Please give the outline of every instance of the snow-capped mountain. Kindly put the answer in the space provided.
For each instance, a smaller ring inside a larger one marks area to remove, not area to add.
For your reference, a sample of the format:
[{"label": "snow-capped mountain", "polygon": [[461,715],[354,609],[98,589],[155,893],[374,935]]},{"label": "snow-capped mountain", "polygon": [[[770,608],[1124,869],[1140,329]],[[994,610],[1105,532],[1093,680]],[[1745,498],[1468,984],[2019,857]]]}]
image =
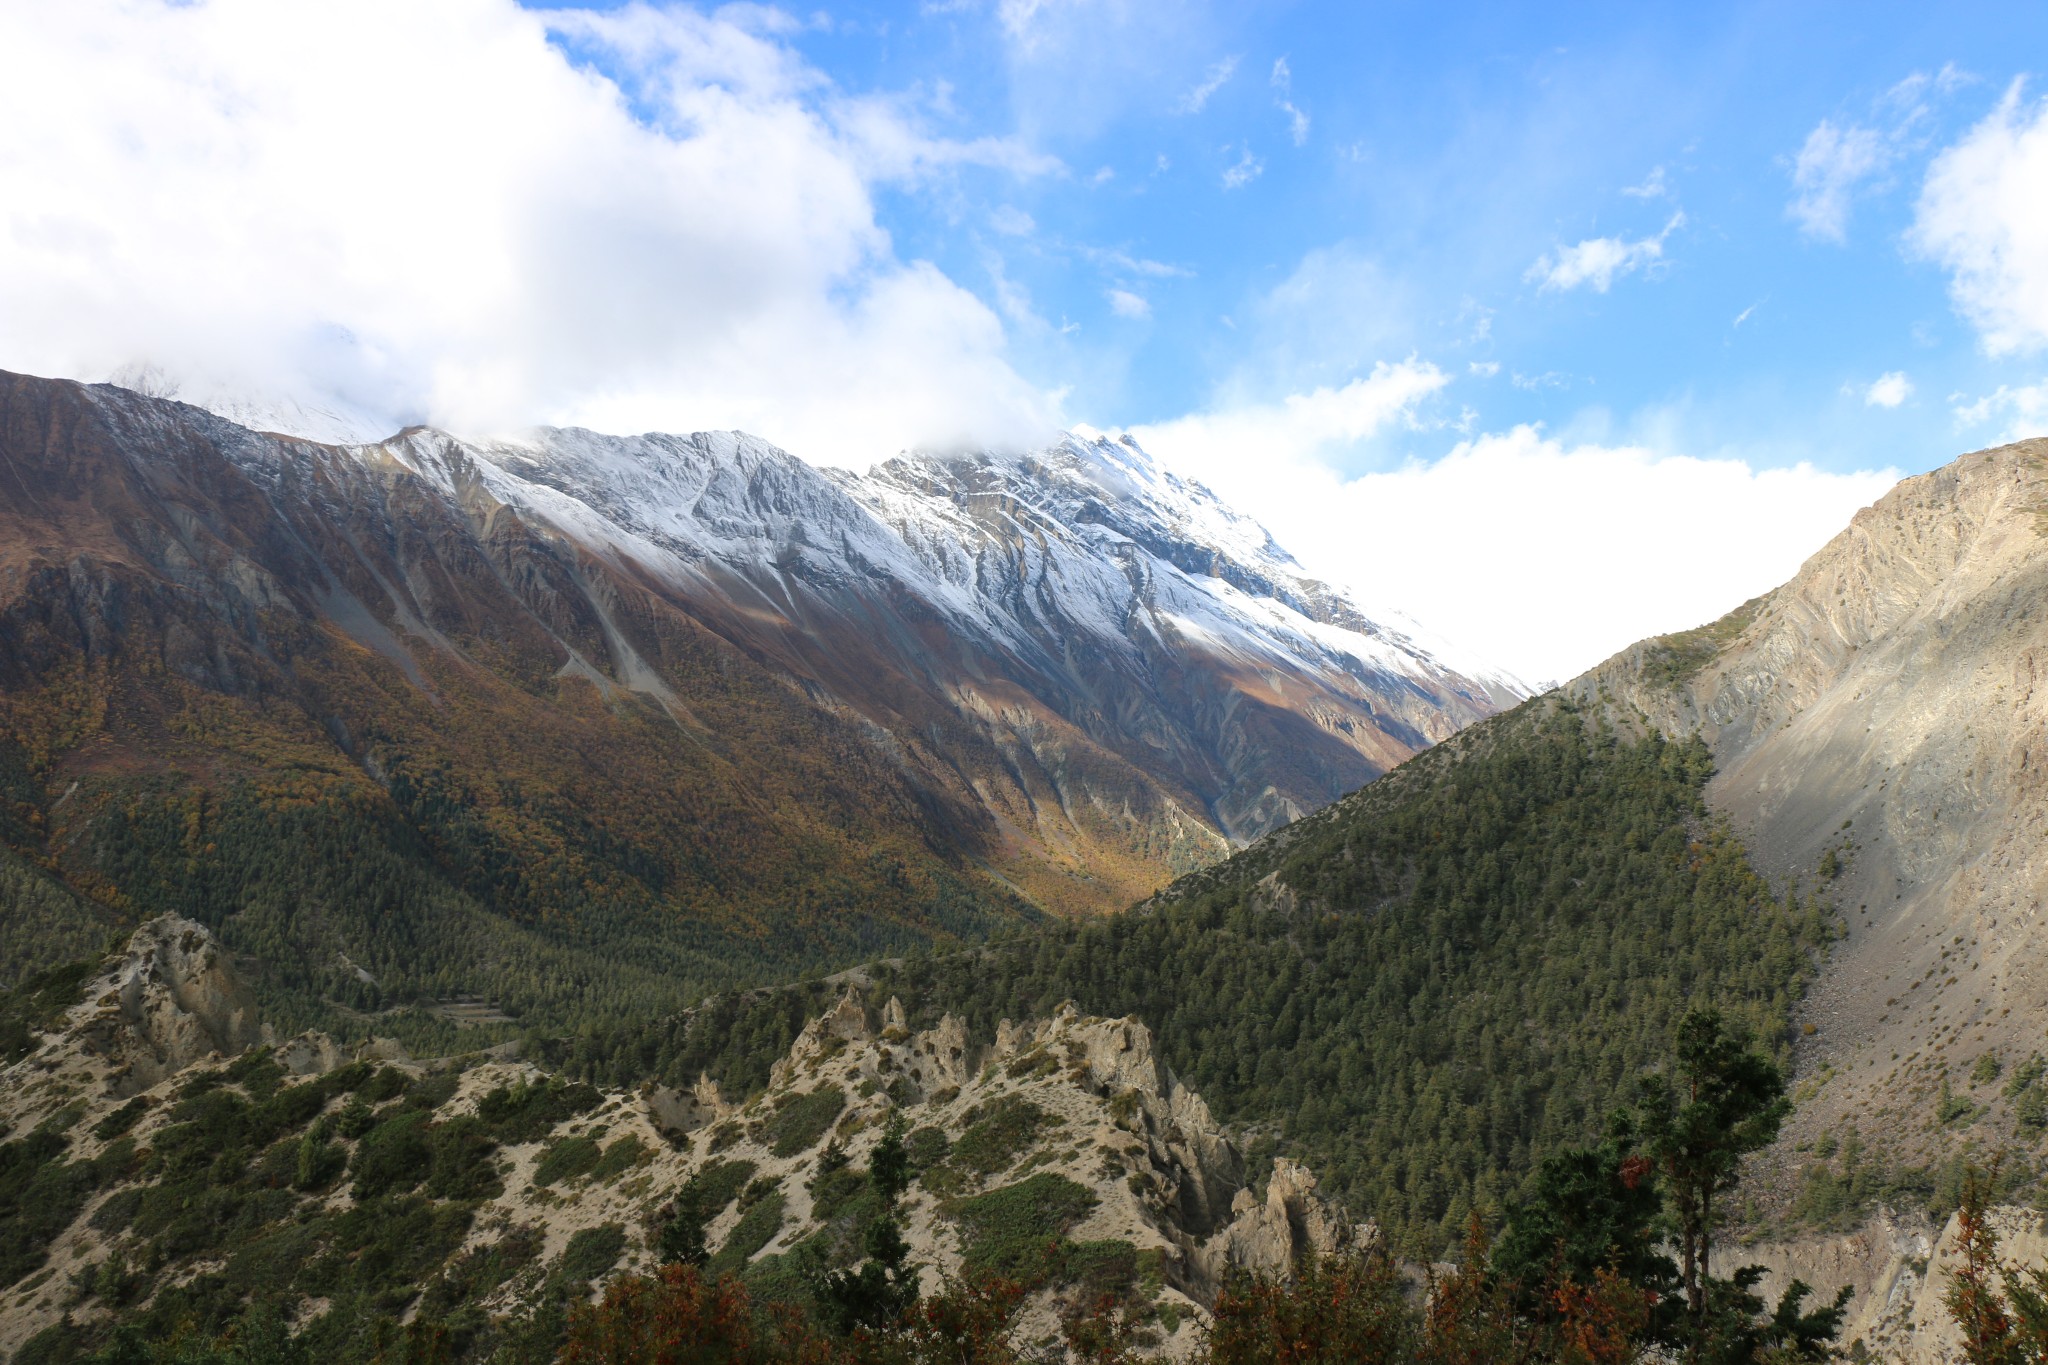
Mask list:
[{"label": "snow-capped mountain", "polygon": [[715,601],[778,638],[769,652],[892,730],[896,720],[873,694],[874,677],[914,679],[1007,749],[1040,747],[1025,736],[1041,725],[1077,727],[1082,736],[1164,783],[1174,802],[1235,840],[1255,837],[1346,792],[1414,751],[1527,694],[1512,676],[1451,658],[1442,645],[1368,618],[1340,591],[1308,578],[1262,527],[1162,467],[1133,440],[1078,433],[1031,455],[905,455],[862,475],[820,470],[741,432],[619,438],[574,429],[540,429],[524,442],[467,442],[425,429],[349,453],[371,463],[396,459],[455,499],[471,484],[626,570],[662,581],[689,602]]},{"label": "snow-capped mountain", "polygon": [[[15,380],[79,410],[106,478],[149,491],[127,521],[45,527],[31,562],[109,538],[131,546],[121,561],[207,598],[208,610],[250,641],[284,604],[441,705],[473,681],[506,680],[539,706],[534,724],[597,707],[664,715],[675,741],[720,755],[724,782],[747,786],[749,766],[772,770],[806,726],[826,726],[883,764],[926,844],[1052,909],[1113,908],[1360,785],[1412,753],[1526,694],[1514,678],[1461,659],[1405,623],[1372,619],[1341,591],[1310,579],[1261,527],[1161,466],[1133,442],[1082,431],[1031,455],[905,455],[864,474],[823,471],[743,433],[615,436],[547,428],[517,439],[469,440],[421,427],[372,443],[329,445],[253,432],[198,409],[116,388]],[[218,645],[172,666],[209,687],[243,686],[230,650]],[[358,730],[381,721],[319,721],[374,772]],[[745,706],[725,695],[744,675]]]}]

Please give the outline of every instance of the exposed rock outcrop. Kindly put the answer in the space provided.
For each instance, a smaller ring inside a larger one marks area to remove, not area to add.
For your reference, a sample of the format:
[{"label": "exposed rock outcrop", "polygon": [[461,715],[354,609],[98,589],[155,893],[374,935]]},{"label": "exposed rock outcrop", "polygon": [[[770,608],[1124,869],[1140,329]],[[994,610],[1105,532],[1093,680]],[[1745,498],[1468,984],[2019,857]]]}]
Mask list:
[{"label": "exposed rock outcrop", "polygon": [[19,1115],[54,1108],[83,1087],[112,1099],[130,1097],[207,1058],[233,1056],[270,1037],[258,1017],[252,995],[216,939],[204,926],[172,914],[149,920],[135,931],[124,951],[112,955],[83,988],[81,1002],[66,1013],[62,1029],[25,1061],[10,1070],[11,1107]]},{"label": "exposed rock outcrop", "polygon": [[[1962,1140],[2011,1129],[2014,1096],[1969,1075],[1987,1052],[2008,1072],[2041,1047],[2048,989],[2048,937],[2039,932],[2048,881],[2048,569],[2048,440],[1974,453],[1896,487],[1808,561],[1793,580],[1709,628],[1639,644],[1570,685],[1571,692],[1625,724],[1653,725],[1674,736],[1699,729],[1714,751],[1718,772],[1707,790],[1711,805],[1730,816],[1758,864],[1777,875],[1830,885],[1847,928],[1801,1012],[1800,1071],[1817,1082],[1788,1129],[1786,1148],[1854,1130],[1900,1163],[1933,1160]],[[1982,1109],[1972,1126],[1930,1121],[1944,1079]],[[1788,1195],[1798,1184],[1788,1155],[1771,1184]]]},{"label": "exposed rock outcrop", "polygon": [[[1247,1185],[1245,1158],[1202,1101],[1157,1058],[1149,1031],[1135,1020],[1092,1018],[1065,1004],[1046,1020],[1005,1024],[979,1047],[953,1015],[916,1030],[897,1000],[871,1009],[854,987],[803,1029],[761,1093],[736,1104],[705,1078],[688,1093],[650,1085],[629,1093],[556,1088],[539,1069],[497,1056],[419,1062],[309,1034],[272,1045],[221,949],[200,925],[168,918],[149,923],[92,984],[91,993],[35,1054],[0,1074],[0,1125],[17,1134],[37,1125],[66,1134],[63,1161],[92,1162],[118,1141],[149,1146],[201,1113],[195,1096],[263,1099],[308,1086],[314,1102],[265,1110],[293,1115],[263,1140],[288,1153],[338,1142],[346,1159],[382,1125],[472,1124],[470,1144],[503,1134],[469,1206],[460,1253],[517,1248],[523,1270],[494,1291],[485,1311],[507,1313],[541,1292],[578,1235],[610,1230],[620,1271],[653,1267],[657,1236],[680,1191],[697,1188],[715,1268],[742,1272],[762,1294],[803,1292],[794,1254],[855,1259],[873,1198],[863,1199],[866,1165],[893,1115],[907,1125],[917,1178],[900,1206],[905,1235],[929,1283],[973,1265],[1002,1267],[1036,1285],[1017,1324],[1020,1339],[1056,1338],[1062,1315],[1107,1288],[1154,1322],[1160,1353],[1184,1354],[1224,1278],[1234,1267],[1282,1277],[1307,1253],[1329,1254],[1372,1234],[1322,1197],[1310,1172],[1282,1158],[1261,1190]],[[159,1248],[145,1235],[94,1213],[106,1199],[136,1199],[158,1174],[145,1165],[127,1167],[47,1245],[48,1271],[0,1288],[0,1357],[68,1312],[89,1332],[109,1322],[109,1302],[68,1297],[69,1276],[107,1263],[163,1265],[150,1285],[171,1284],[201,1268],[206,1255]],[[235,1245],[265,1232],[264,1217],[317,1231],[355,1204],[354,1164],[325,1177],[265,1186],[268,1212],[234,1234]],[[488,1128],[488,1118],[545,1091],[564,1109],[543,1128]],[[296,1309],[309,1320],[330,1308],[311,1297]],[[242,1180],[232,1166],[212,1169],[212,1180]]]}]

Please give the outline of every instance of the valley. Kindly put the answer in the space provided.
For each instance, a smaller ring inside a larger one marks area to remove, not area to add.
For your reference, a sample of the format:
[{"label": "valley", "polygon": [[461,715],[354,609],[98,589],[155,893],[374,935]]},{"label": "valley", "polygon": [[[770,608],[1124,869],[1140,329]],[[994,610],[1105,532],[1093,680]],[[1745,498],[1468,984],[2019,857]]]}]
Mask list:
[{"label": "valley", "polygon": [[[467,442],[421,429],[361,448],[296,442],[119,390],[13,378],[0,404],[0,465],[19,492],[0,507],[0,927],[5,927],[6,1160],[50,1201],[0,1303],[20,1360],[76,1360],[127,1328],[224,1330],[257,1304],[292,1304],[309,1350],[446,1328],[453,1359],[548,1359],[580,1303],[661,1265],[666,1230],[702,1213],[703,1255],[763,1303],[821,1303],[818,1277],[868,1263],[891,1128],[916,1156],[899,1226],[934,1277],[1014,1272],[1018,1330],[1050,1343],[1101,1295],[1160,1352],[1188,1357],[1236,1271],[1285,1281],[1310,1247],[1435,1266],[1525,1205],[1554,1155],[1597,1141],[1703,1005],[1791,1078],[1791,1106],[1726,1205],[1727,1230],[1782,1289],[1842,1277],[1847,1343],[1916,1363],[1947,1338],[1938,1292],[1973,1169],[1993,1169],[2007,1247],[2032,1248],[2048,1087],[2031,918],[2039,902],[2036,664],[2047,570],[2048,445],[2003,446],[1900,484],[1773,591],[1700,629],[1645,641],[1542,697],[1303,575],[1264,532],[1125,442],[1081,432],[1029,456],[904,456],[862,476],[821,472],[740,434]],[[417,1228],[416,1258],[388,1267],[365,1217]],[[997,1243],[1017,1218],[1049,1251]]]}]

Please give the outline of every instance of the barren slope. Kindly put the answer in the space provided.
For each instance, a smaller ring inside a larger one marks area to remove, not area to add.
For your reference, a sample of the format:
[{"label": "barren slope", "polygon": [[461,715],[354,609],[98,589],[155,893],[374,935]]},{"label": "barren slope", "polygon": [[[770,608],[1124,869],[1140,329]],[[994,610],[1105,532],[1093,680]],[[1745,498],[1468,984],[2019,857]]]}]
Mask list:
[{"label": "barren slope", "polygon": [[[2048,534],[2048,442],[2032,441],[1969,455],[1935,472],[1904,481],[1807,562],[1794,580],[1709,628],[1639,644],[1570,686],[1580,697],[1609,699],[1613,713],[1681,734],[1698,726],[1716,755],[1710,802],[1732,817],[1763,867],[1812,883],[1839,862],[1834,888],[1849,925],[1802,1013],[1799,1072],[1813,1090],[1794,1118],[1788,1147],[1853,1128],[1903,1161],[1925,1161],[1964,1143],[2012,1133],[2010,1071],[2043,1046],[2048,1016],[2048,936],[2039,920],[2048,883],[2048,785],[2042,778],[2048,755]],[[1981,1113],[1942,1124],[1934,1113],[1943,1081],[1979,1104]],[[1985,1053],[2000,1057],[2005,1076],[1973,1085],[1969,1073]]]}]

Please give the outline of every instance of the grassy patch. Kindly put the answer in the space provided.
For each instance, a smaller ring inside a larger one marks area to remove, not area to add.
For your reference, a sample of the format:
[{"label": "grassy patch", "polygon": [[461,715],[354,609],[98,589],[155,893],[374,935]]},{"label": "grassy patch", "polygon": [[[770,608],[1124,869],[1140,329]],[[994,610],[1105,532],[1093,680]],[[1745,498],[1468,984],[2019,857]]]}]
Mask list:
[{"label": "grassy patch", "polygon": [[1753,599],[1722,618],[1691,630],[1661,637],[1645,647],[1642,658],[1642,677],[1653,686],[1667,689],[1677,687],[1695,676],[1741,634],[1755,618],[1761,599]]},{"label": "grassy patch", "polygon": [[591,1172],[593,1180],[599,1183],[609,1183],[625,1173],[645,1164],[654,1154],[637,1136],[629,1135],[618,1139],[605,1148],[602,1155]]},{"label": "grassy patch", "polygon": [[748,1183],[756,1168],[754,1163],[742,1160],[714,1162],[692,1175],[684,1184],[678,1195],[678,1202],[692,1204],[707,1221],[715,1217],[725,1209]]},{"label": "grassy patch", "polygon": [[137,1096],[101,1118],[91,1129],[93,1136],[102,1140],[110,1140],[130,1131],[148,1111],[153,1103],[147,1097]]},{"label": "grassy patch", "polygon": [[40,1035],[58,1027],[66,1010],[78,1003],[82,986],[98,972],[99,961],[78,961],[39,973],[0,995],[0,1064],[10,1063],[33,1052],[40,1044]]},{"label": "grassy patch", "polygon": [[512,1145],[538,1140],[564,1121],[597,1107],[602,1095],[589,1085],[551,1079],[535,1084],[523,1080],[511,1087],[500,1087],[485,1095],[478,1104],[477,1116],[500,1142]]},{"label": "grassy patch", "polygon": [[729,1234],[719,1252],[710,1259],[709,1267],[713,1274],[739,1270],[777,1235],[783,1223],[784,1196],[778,1189],[749,1207]]},{"label": "grassy patch", "polygon": [[611,1271],[617,1264],[625,1249],[626,1237],[624,1229],[618,1224],[606,1224],[597,1227],[582,1229],[572,1236],[562,1256],[557,1278],[566,1285],[587,1285]]},{"label": "grassy patch", "polygon": [[940,1128],[925,1126],[911,1131],[905,1138],[905,1152],[914,1170],[921,1172],[946,1159],[951,1149],[951,1141]]}]

